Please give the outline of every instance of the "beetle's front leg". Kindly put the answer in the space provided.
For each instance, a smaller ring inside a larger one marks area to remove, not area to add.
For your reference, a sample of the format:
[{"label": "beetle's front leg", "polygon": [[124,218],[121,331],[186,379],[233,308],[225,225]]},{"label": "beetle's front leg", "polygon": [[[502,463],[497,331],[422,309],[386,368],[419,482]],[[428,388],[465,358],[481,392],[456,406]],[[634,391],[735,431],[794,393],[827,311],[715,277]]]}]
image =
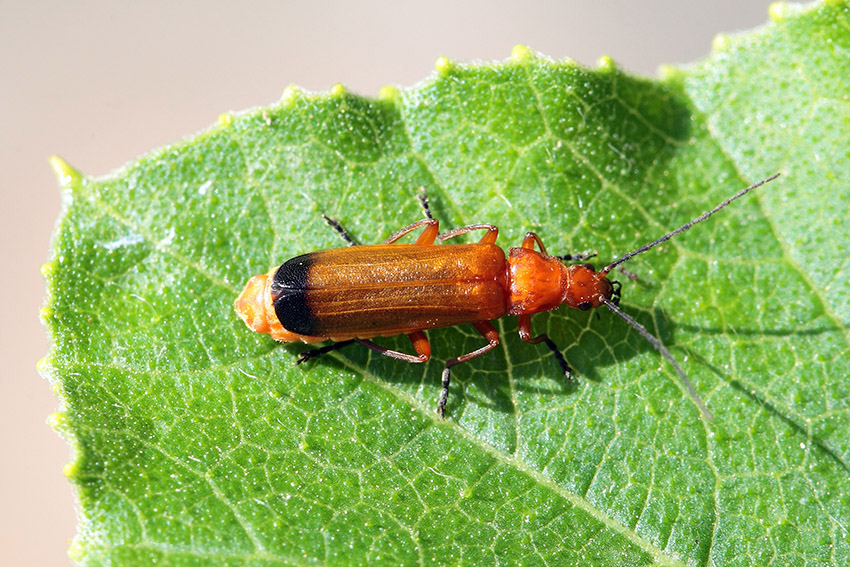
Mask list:
[{"label": "beetle's front leg", "polygon": [[518,315],[518,323],[519,335],[521,339],[532,344],[543,342],[549,347],[556,359],[564,374],[568,380],[572,380],[572,370],[557,346],[545,333],[534,337],[531,336],[531,316],[527,314]]}]

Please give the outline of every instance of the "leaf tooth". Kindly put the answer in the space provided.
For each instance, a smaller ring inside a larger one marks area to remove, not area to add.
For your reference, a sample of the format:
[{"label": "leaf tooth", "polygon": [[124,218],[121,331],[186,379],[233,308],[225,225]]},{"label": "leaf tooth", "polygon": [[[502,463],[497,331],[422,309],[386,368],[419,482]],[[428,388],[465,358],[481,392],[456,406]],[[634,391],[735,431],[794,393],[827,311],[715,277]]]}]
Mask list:
[{"label": "leaf tooth", "polygon": [[222,128],[227,128],[233,125],[234,118],[234,114],[231,112],[226,112],[219,115],[217,119],[217,125]]},{"label": "leaf tooth", "polygon": [[47,325],[54,315],[54,311],[51,306],[45,305],[39,309],[39,317],[42,322],[42,324]]},{"label": "leaf tooth", "polygon": [[74,456],[71,461],[65,464],[63,468],[63,473],[69,480],[73,480],[78,477],[81,469],[80,460],[78,457],[77,459],[78,453],[75,452]]},{"label": "leaf tooth", "polygon": [[611,56],[604,55],[597,60],[597,65],[600,71],[607,72],[613,72],[617,70],[617,65]]},{"label": "leaf tooth", "polygon": [[341,83],[337,83],[330,88],[329,95],[333,98],[342,98],[347,94],[347,90],[345,86]]},{"label": "leaf tooth", "polygon": [[439,75],[444,77],[448,75],[452,70],[454,66],[454,62],[446,57],[439,57],[435,63],[435,69]]},{"label": "leaf tooth", "polygon": [[790,11],[787,3],[783,2],[775,2],[770,5],[768,10],[768,14],[770,18],[773,22],[781,22],[785,20],[788,16]]},{"label": "leaf tooth", "polygon": [[511,54],[512,59],[519,62],[529,62],[535,59],[536,55],[534,51],[524,45],[518,44],[513,47]]},{"label": "leaf tooth", "polygon": [[54,276],[56,268],[55,262],[47,262],[42,265],[40,270],[43,277],[48,280]]},{"label": "leaf tooth", "polygon": [[293,108],[296,102],[303,94],[302,89],[295,85],[289,85],[284,90],[281,97],[280,103],[283,108]]},{"label": "leaf tooth", "polygon": [[731,40],[728,34],[720,33],[715,36],[712,42],[712,47],[716,52],[720,52],[727,51],[731,43]]},{"label": "leaf tooth", "polygon": [[48,361],[47,357],[42,357],[36,364],[36,369],[43,377],[47,377],[52,371],[52,367]]},{"label": "leaf tooth", "polygon": [[50,414],[47,420],[48,425],[61,436],[68,438],[72,434],[68,420],[68,416],[66,412],[62,411],[58,411]]}]

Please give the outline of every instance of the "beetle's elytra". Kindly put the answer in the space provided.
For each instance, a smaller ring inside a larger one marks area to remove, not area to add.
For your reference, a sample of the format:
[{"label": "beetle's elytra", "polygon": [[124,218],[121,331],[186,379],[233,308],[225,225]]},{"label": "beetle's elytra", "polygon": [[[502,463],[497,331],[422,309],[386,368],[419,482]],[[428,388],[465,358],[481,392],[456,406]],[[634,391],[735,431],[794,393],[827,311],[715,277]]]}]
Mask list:
[{"label": "beetle's elytra", "polygon": [[[499,344],[499,336],[491,321],[506,315],[517,315],[520,338],[530,343],[545,343],[555,356],[564,374],[570,379],[572,371],[555,343],[545,334],[532,336],[530,315],[565,305],[584,310],[604,305],[636,329],[673,365],[704,417],[711,416],[671,354],[653,335],[619,308],[620,284],[607,278],[613,268],[684,231],[759,186],[778,177],[778,173],[743,190],[683,226],[623,256],[597,272],[590,263],[564,264],[571,260],[585,261],[591,254],[549,256],[537,234],[528,232],[519,247],[504,251],[495,244],[499,230],[491,224],[475,224],[439,234],[439,222],[433,218],[423,189],[419,196],[426,218],[401,229],[381,244],[359,246],[335,219],[324,218],[347,241],[348,247],[308,253],[293,258],[263,274],[251,278],[235,303],[236,312],[253,331],[270,334],[277,341],[315,343],[330,340],[334,343],[299,354],[298,363],[357,341],[385,356],[419,364],[430,360],[431,347],[423,330],[471,323],[488,342],[477,350],[447,360],[442,376],[442,390],[436,411],[444,418],[450,382],[451,367],[486,353]],[[383,348],[369,339],[406,333],[412,342],[415,355]],[[473,231],[484,231],[476,244],[440,245],[436,244]],[[414,244],[396,244],[403,236],[422,228]]]}]

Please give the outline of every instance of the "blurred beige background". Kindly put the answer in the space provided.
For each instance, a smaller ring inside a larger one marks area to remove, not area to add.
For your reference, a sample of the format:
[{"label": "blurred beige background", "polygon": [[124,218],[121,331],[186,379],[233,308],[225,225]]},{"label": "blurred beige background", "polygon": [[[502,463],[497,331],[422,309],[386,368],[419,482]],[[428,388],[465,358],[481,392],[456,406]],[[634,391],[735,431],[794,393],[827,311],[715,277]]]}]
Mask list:
[{"label": "blurred beige background", "polygon": [[34,369],[49,347],[37,315],[44,296],[39,267],[47,259],[50,236],[60,208],[60,194],[46,158],[55,152],[86,174],[102,175],[145,152],[208,127],[221,112],[273,103],[289,83],[311,90],[325,90],[338,81],[357,92],[373,96],[385,83],[409,86],[428,76],[438,55],[460,60],[507,58],[517,42],[554,57],[568,56],[592,66],[600,55],[610,55],[626,70],[654,76],[658,64],[693,61],[708,55],[714,34],[751,28],[767,21],[768,0],[718,0],[711,2],[598,0],[549,2],[535,0],[462,2],[457,0],[329,2],[164,2],[65,2],[0,0],[0,76],[2,200],[0,230],[2,317],[0,332],[3,365],[0,374],[0,562],[13,566],[70,566],[66,551],[76,527],[73,494],[61,471],[70,450],[45,421],[58,405],[48,385]]}]

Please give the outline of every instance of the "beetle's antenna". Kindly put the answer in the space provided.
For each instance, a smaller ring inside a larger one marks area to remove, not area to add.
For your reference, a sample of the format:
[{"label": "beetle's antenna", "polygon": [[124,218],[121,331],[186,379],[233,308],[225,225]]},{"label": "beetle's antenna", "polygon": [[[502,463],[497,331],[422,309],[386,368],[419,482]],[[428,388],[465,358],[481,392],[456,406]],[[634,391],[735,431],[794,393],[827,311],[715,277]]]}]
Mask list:
[{"label": "beetle's antenna", "polygon": [[749,192],[777,178],[781,173],[777,173],[740,191],[724,201],[709,211],[692,220],[680,227],[652,242],[648,243],[633,251],[626,254],[614,261],[599,272],[604,275],[608,274],[611,269],[652,248],[669,240],[673,237],[689,229],[694,225],[707,219],[712,215]]},{"label": "beetle's antenna", "polygon": [[671,354],[656,337],[651,334],[647,329],[627,314],[618,308],[616,304],[603,296],[599,298],[608,308],[636,330],[657,350],[669,361],[679,375],[683,385],[703,416],[708,421],[712,421],[713,417],[681,368]]}]

